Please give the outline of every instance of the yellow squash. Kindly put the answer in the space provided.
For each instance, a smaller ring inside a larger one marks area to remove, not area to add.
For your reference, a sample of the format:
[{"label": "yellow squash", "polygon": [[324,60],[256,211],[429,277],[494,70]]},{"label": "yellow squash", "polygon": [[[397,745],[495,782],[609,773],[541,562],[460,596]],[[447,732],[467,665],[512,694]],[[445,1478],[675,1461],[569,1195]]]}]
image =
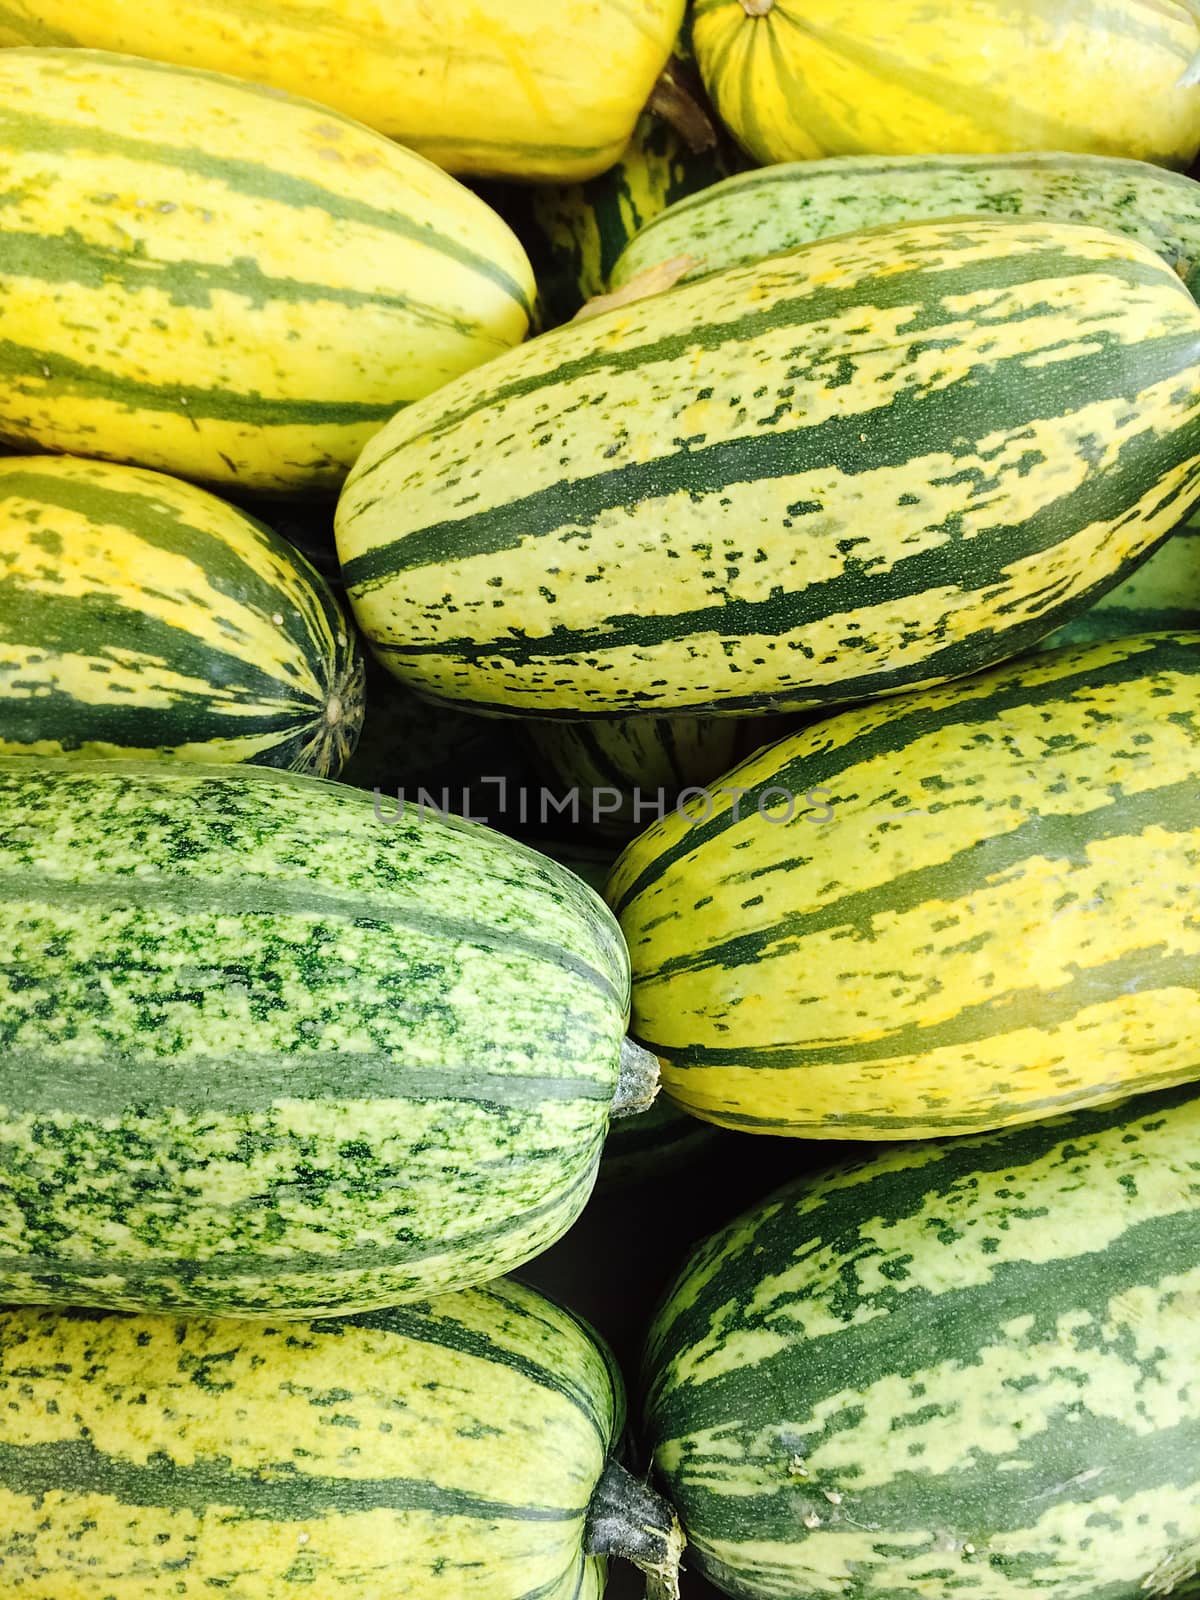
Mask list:
[{"label": "yellow squash", "polygon": [[261,492],[336,489],[365,442],[402,406],[520,342],[535,287],[526,257],[508,226],[462,185],[411,153],[333,111],[233,79],[88,50],[0,50],[0,442],[126,461],[190,478]]},{"label": "yellow squash", "polygon": [[967,0],[948,8],[916,0],[696,0],[693,44],[711,96],[726,124],[749,152],[763,163],[854,153],[897,154],[1060,150],[1135,157],[1181,168],[1191,164],[1200,143],[1200,88],[1182,81],[1200,47],[1200,23],[1190,0]]},{"label": "yellow squash", "polygon": [[650,828],[622,853],[606,888],[632,954],[634,1036],[662,1061],[664,1089],[682,1108],[719,1125],[804,1138],[868,1140],[982,1132],[1200,1077],[1200,633],[1155,633],[1044,654],[940,688],[868,704],[816,722],[737,767],[707,796]]},{"label": "yellow squash", "polygon": [[355,746],[363,716],[363,663],[359,645],[326,581],[286,540],[215,496],[163,474],[64,456],[0,457],[0,757],[173,758],[210,763],[250,763],[337,778]]},{"label": "yellow squash", "polygon": [[160,0],[138,7],[125,0],[8,0],[0,10],[0,45],[76,45],[123,52],[255,80],[318,100],[366,123],[455,173],[570,181],[594,176],[616,162],[666,60],[682,19],[683,0],[562,0],[551,9],[543,0],[454,0],[442,6],[416,0],[270,0]]},{"label": "yellow squash", "polygon": [[1195,504],[1200,487],[1200,309],[1172,270],[1140,243],[1094,228],[1038,220],[948,218],[822,240],[790,255],[732,269],[545,334],[405,411],[370,442],[345,485],[334,524],[347,595],[378,659],[416,692],[481,712],[564,720],[801,711],[969,674],[1025,649],[1122,580]]}]

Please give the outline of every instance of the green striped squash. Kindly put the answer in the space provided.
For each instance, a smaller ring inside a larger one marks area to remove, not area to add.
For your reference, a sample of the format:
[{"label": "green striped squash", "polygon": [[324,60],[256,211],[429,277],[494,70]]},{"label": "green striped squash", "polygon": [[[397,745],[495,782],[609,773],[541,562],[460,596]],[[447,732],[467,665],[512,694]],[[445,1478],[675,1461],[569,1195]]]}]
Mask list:
[{"label": "green striped squash", "polygon": [[671,1570],[671,1513],[613,1460],[624,1411],[621,1381],[610,1355],[584,1323],[529,1289],[503,1278],[482,1288],[367,1314],[295,1325],[21,1308],[0,1312],[0,1551],[7,1593],[77,1600],[138,1600],[228,1593],[235,1600],[305,1600],[316,1594],[371,1600],[393,1595],[408,1600],[600,1600],[606,1565],[599,1551],[638,1539]]},{"label": "green striped squash", "polygon": [[662,1060],[664,1088],[686,1110],[723,1125],[814,1139],[887,1139],[975,1132],[1200,1077],[1200,633],[1149,635],[1045,653],[944,688],[873,703],[815,723],[726,775],[727,795],[649,828],[617,861],[607,892],[629,944],[634,978],[634,1036]]},{"label": "green striped squash", "polygon": [[889,224],[972,214],[1010,215],[1090,224],[1125,234],[1162,256],[1194,290],[1200,289],[1200,182],[1144,162],[1059,152],[1007,155],[898,156],[856,155],[781,164],[723,179],[701,193],[680,200],[644,223],[611,269],[611,285],[614,289],[676,261],[675,281],[684,282],[801,247],[822,238]]},{"label": "green striped squash", "polygon": [[480,1282],[537,1254],[572,1223],[590,1193],[611,1111],[642,1103],[645,1085],[621,1043],[628,1003],[628,960],[617,926],[597,896],[565,869],[486,828],[416,812],[387,816],[359,789],[265,769],[190,765],[0,761],[0,943],[6,951],[0,994],[0,1158],[5,1176],[0,1221],[0,1301],[286,1317],[374,1308]]},{"label": "green striped squash", "polygon": [[918,223],[820,242],[789,256],[726,272],[544,335],[401,413],[365,448],[341,496],[334,525],[349,598],[375,653],[404,683],[472,709],[556,719],[801,709],[954,678],[1020,652],[1117,583],[1179,523],[1200,492],[1200,310],[1172,271],[1137,242],[1076,224],[992,219]]},{"label": "green striped squash", "polygon": [[1200,14],[1193,0],[979,0],[955,9],[951,26],[944,7],[918,0],[725,0],[694,0],[692,41],[706,87],[723,120],[746,150],[761,164],[844,154],[1069,150],[1145,159],[1184,169],[1195,160],[1200,142],[1200,99],[1195,71],[1200,42]]},{"label": "green striped squash", "polygon": [[693,1566],[736,1600],[800,1600],[853,1594],[857,1599],[1130,1600],[1193,1591],[1200,1542],[1200,1174],[1200,1098],[1176,1091],[983,1138],[912,1147],[786,1188],[698,1247],[665,1299],[646,1345],[647,1432],[659,1477],[681,1515]]},{"label": "green striped squash", "polygon": [[1083,644],[1145,632],[1172,629],[1200,630],[1200,517],[1194,515],[1122,584],[1107,593],[1090,608],[1041,642],[1039,648],[1054,648],[1066,644]]},{"label": "green striped squash", "polygon": [[171,756],[206,762],[248,762],[335,777],[355,745],[363,713],[363,665],[358,645],[329,588],[303,557],[269,529],[199,489],[151,471],[62,457],[7,457],[0,467],[0,755],[96,757]]},{"label": "green striped squash", "polygon": [[416,155],[330,109],[258,85],[93,50],[0,49],[0,286],[5,330],[0,342],[0,437],[24,447],[116,459],[258,493],[336,490],[364,443],[397,409],[522,340],[534,289],[529,263],[510,229],[470,192]]}]

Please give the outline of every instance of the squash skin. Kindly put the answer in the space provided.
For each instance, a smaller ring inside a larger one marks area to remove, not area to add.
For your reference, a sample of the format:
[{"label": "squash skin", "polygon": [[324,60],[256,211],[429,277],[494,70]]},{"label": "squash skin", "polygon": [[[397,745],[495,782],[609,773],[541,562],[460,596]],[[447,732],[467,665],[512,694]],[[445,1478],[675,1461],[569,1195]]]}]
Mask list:
[{"label": "squash skin", "polygon": [[1200,1533],[1200,1397],[1193,1377],[1200,1358],[1200,1178],[1196,1163],[1200,1102],[1193,1087],[987,1137],[911,1146],[786,1187],[698,1246],[667,1296],[646,1345],[646,1432],[661,1483],[677,1504],[690,1544],[690,1562],[735,1600],[801,1600],[850,1593],[865,1600],[920,1594],[931,1600],[1130,1600],[1187,1589]]},{"label": "squash skin", "polygon": [[0,19],[0,44],[80,46],[125,53],[261,82],[325,104],[366,124],[455,174],[567,182],[593,177],[616,162],[667,59],[682,18],[684,0],[643,0],[629,7],[606,0],[560,0],[551,15],[541,0],[486,0],[429,7],[418,0],[331,0],[318,11],[306,0],[159,0],[145,8],[117,0],[11,0]]},{"label": "squash skin", "polygon": [[477,1289],[365,1315],[291,1323],[5,1308],[0,1314],[0,1391],[7,1401],[0,1425],[0,1552],[11,1593],[122,1600],[229,1593],[241,1600],[306,1600],[316,1592],[368,1600],[391,1594],[411,1600],[515,1600],[533,1588],[547,1600],[600,1600],[606,1564],[589,1553],[587,1513],[623,1427],[624,1397],[612,1357],[582,1321],[518,1282],[501,1278]]},{"label": "squash skin", "polygon": [[716,275],[549,332],[399,414],[364,449],[340,497],[334,527],[350,604],[379,661],[418,692],[482,712],[558,720],[800,711],[948,680],[1020,653],[1118,582],[1191,510],[1200,489],[1200,309],[1170,267],[1139,243],[1095,227],[1007,218],[949,218],[850,234]]},{"label": "squash skin", "polygon": [[894,1140],[969,1135],[1200,1078],[1200,892],[1193,865],[1200,842],[1200,634],[1166,632],[1044,652],[933,690],[875,701],[820,720],[754,756],[725,777],[719,802],[655,824],[623,851],[605,889],[631,949],[634,1035],[661,1060],[663,1090],[685,1110],[725,1127],[805,1139]]},{"label": "squash skin", "polygon": [[0,441],[23,451],[61,452],[128,462],[233,491],[265,495],[335,494],[362,446],[399,408],[522,341],[535,291],[530,265],[513,233],[483,202],[437,167],[330,108],[229,77],[94,50],[0,49],[0,185],[12,198],[0,211],[0,285],[6,333],[0,344]]},{"label": "squash skin", "polygon": [[575,1220],[589,1196],[618,1092],[629,997],[628,959],[617,925],[597,896],[565,868],[487,828],[384,801],[349,786],[266,768],[176,762],[12,760],[0,761],[0,937],[7,952],[0,992],[0,1150],[7,1175],[0,1224],[0,1300],[240,1317],[295,1318],[374,1309],[478,1284],[539,1254]]},{"label": "squash skin", "polygon": [[1178,84],[1200,47],[1200,24],[1183,0],[1034,0],[1014,7],[1003,0],[968,0],[954,7],[952,28],[942,8],[917,0],[896,0],[882,9],[876,0],[759,0],[752,5],[741,0],[696,0],[693,30],[695,52],[710,95],[724,121],[745,149],[761,164],[851,153],[898,154],[1065,150],[1134,157],[1181,169],[1191,164],[1200,145],[1200,89]]}]

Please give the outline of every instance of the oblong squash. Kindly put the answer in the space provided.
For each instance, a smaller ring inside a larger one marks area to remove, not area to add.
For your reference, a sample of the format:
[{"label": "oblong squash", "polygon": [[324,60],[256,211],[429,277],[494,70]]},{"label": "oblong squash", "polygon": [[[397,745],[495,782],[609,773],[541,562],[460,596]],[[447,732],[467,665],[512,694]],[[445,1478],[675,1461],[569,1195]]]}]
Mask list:
[{"label": "oblong squash", "polygon": [[[620,1377],[610,1353],[582,1321],[526,1287],[503,1278],[479,1289],[365,1315],[296,1324],[21,1309],[0,1311],[0,1506],[0,1554],[11,1593],[152,1600],[155,1596],[226,1594],[241,1600],[307,1600],[315,1592],[367,1599],[454,1600],[598,1600],[604,1589],[604,1551],[631,1547],[651,1566],[656,1546],[669,1574],[670,1511],[616,1463],[625,1409]],[[603,1514],[604,1537],[598,1538],[592,1511]]]},{"label": "oblong squash", "polygon": [[1200,1539],[1200,1317],[1199,1097],[1178,1090],[978,1140],[956,1140],[894,1152],[782,1190],[698,1246],[665,1300],[646,1346],[647,1434],[660,1480],[680,1510],[693,1565],[736,1600],[790,1600],[852,1594],[856,1599],[993,1600],[1130,1600],[1191,1591]]},{"label": "oblong squash", "polygon": [[408,808],[399,816],[352,787],[261,767],[0,760],[0,1032],[6,1045],[0,1063],[0,1300],[285,1317],[369,1309],[481,1282],[538,1254],[573,1222],[589,1195],[620,1083],[629,963],[618,928],[599,898],[568,870],[486,828]]},{"label": "oblong squash", "polygon": [[894,154],[1066,150],[1139,158],[1181,168],[1191,165],[1200,144],[1200,87],[1185,79],[1200,47],[1200,20],[1187,0],[971,0],[951,14],[922,0],[893,0],[884,8],[874,0],[695,0],[692,43],[709,92],[727,127],[762,164],[850,153]]},{"label": "oblong squash", "polygon": [[318,8],[306,0],[162,0],[136,10],[121,0],[10,0],[0,14],[0,44],[92,47],[231,74],[304,95],[354,117],[453,172],[567,181],[599,174],[617,160],[664,64],[680,25],[684,0],[642,0],[630,7],[613,0],[564,0],[549,12],[541,0],[477,0],[432,7],[419,0],[330,0]]},{"label": "oblong squash", "polygon": [[1082,223],[1129,235],[1159,254],[1195,292],[1200,291],[1200,182],[1143,162],[1088,155],[1041,151],[1032,154],[920,156],[845,156],[789,163],[728,177],[648,218],[613,264],[609,283],[614,290],[668,275],[676,284],[796,249],[822,238],[889,224],[964,215],[1007,215]]},{"label": "oblong squash", "polygon": [[634,978],[634,1035],[662,1061],[664,1090],[686,1110],[722,1125],[813,1139],[889,1139],[973,1133],[1200,1077],[1200,881],[1200,633],[1154,634],[1044,653],[943,688],[843,711],[759,753],[724,779],[742,793],[654,825],[624,850],[606,890],[629,944]]},{"label": "oblong squash", "polygon": [[1200,493],[1200,311],[1176,275],[1144,246],[1099,229],[1064,223],[969,219],[919,223],[821,241],[791,255],[728,271],[544,335],[399,414],[364,450],[342,493],[334,523],[349,601],[377,656],[414,689],[481,710],[555,718],[796,710],[951,678],[1020,652],[1115,584],[1179,522]]},{"label": "oblong squash", "polygon": [[159,473],[66,457],[0,457],[0,756],[171,757],[210,762],[246,762],[336,777],[355,746],[363,716],[363,661],[357,641],[328,585],[301,555],[271,530],[204,491]]},{"label": "oblong squash", "polygon": [[534,286],[526,256],[508,227],[474,195],[429,163],[326,107],[233,79],[99,52],[55,49],[0,50],[0,296],[0,439],[20,446],[128,461],[195,479],[257,492],[336,489],[365,441],[400,407],[519,342],[526,333]]}]

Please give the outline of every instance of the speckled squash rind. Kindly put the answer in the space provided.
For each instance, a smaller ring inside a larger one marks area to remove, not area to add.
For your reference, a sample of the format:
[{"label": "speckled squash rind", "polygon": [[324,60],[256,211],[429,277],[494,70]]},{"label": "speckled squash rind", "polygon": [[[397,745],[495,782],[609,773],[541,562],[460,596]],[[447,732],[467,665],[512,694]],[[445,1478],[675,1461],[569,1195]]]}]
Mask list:
[{"label": "speckled squash rind", "polygon": [[21,1309],[0,1312],[0,1559],[8,1592],[76,1600],[203,1600],[216,1593],[247,1600],[308,1600],[315,1592],[366,1600],[392,1595],[410,1600],[600,1600],[605,1564],[587,1554],[587,1510],[619,1430],[624,1404],[610,1360],[576,1318],[515,1281],[499,1280],[479,1289],[351,1318],[299,1323],[262,1323]]},{"label": "speckled squash rind", "polygon": [[158,473],[106,463],[45,456],[0,458],[0,756],[161,757],[212,762],[247,762],[336,777],[354,747],[363,716],[363,660],[357,639],[327,584],[300,554],[269,529],[200,489]]},{"label": "speckled squash rind", "polygon": [[911,1147],[784,1190],[698,1247],[664,1301],[646,1347],[646,1439],[690,1541],[689,1562],[735,1600],[793,1600],[849,1594],[868,1600],[924,1595],[942,1600],[1127,1600],[1191,1592],[1200,1548],[1200,1182],[1200,1098],[1176,1090],[990,1137]]},{"label": "speckled squash rind", "polygon": [[407,809],[398,820],[362,791],[264,768],[0,761],[0,1020],[1,1300],[287,1317],[376,1307],[477,1283],[536,1255],[575,1219],[593,1184],[616,1084],[629,995],[627,956],[617,926],[596,895],[564,868],[484,828]]},{"label": "speckled squash rind", "polygon": [[1200,310],[1176,275],[1138,242],[1077,224],[995,218],[916,223],[821,241],[791,255],[727,271],[544,335],[399,414],[364,450],[339,500],[335,526],[349,600],[376,654],[404,683],[482,711],[558,719],[800,710],[951,679],[1020,652],[1117,583],[1184,517],[1200,492]]},{"label": "speckled squash rind", "polygon": [[611,270],[613,289],[667,262],[688,257],[677,283],[802,247],[818,239],[894,223],[973,214],[1067,221],[1108,228],[1133,238],[1161,256],[1195,291],[1200,288],[1200,182],[1145,162],[1045,151],[1015,155],[892,156],[864,155],[780,164],[726,179],[650,218],[631,240]]},{"label": "speckled squash rind", "polygon": [[1200,1077],[1200,633],[1166,633],[1046,652],[932,691],[878,701],[817,721],[726,775],[740,797],[651,826],[618,859],[606,890],[629,942],[634,978],[633,1035],[661,1060],[664,1091],[688,1111],[724,1126],[808,1139],[898,1139],[970,1134]]},{"label": "speckled squash rind", "polygon": [[107,457],[254,493],[335,492],[366,440],[400,408],[522,340],[535,288],[528,261],[508,227],[471,192],[411,152],[324,106],[234,79],[96,50],[0,49],[0,286],[6,335],[0,342],[0,440],[26,448]]}]

